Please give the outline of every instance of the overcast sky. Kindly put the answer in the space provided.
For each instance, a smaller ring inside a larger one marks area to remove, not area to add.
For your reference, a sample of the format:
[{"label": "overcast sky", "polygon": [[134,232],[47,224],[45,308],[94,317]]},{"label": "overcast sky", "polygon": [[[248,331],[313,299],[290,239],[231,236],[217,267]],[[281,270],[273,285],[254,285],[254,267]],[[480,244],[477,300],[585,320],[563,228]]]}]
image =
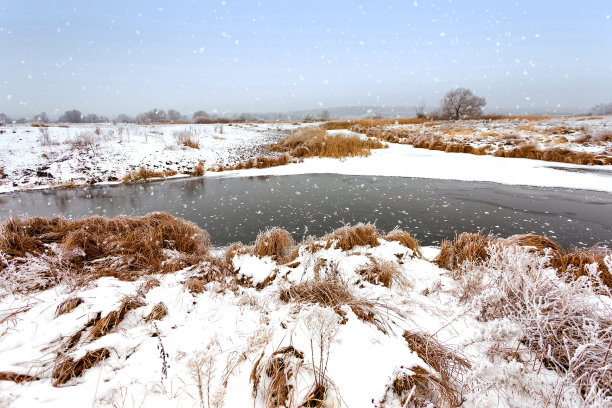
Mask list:
[{"label": "overcast sky", "polygon": [[488,100],[487,110],[503,109],[538,110],[574,107],[583,108],[612,100],[612,0],[562,1],[543,0],[533,1],[339,1],[47,1],[3,0],[0,6],[0,111],[12,116],[29,116],[45,110],[52,117],[68,109],[113,116],[119,113],[135,114],[156,107],[190,113],[196,110],[243,112],[281,111],[351,105],[415,105],[421,98],[429,106],[437,106],[444,93],[455,86],[467,87]]}]

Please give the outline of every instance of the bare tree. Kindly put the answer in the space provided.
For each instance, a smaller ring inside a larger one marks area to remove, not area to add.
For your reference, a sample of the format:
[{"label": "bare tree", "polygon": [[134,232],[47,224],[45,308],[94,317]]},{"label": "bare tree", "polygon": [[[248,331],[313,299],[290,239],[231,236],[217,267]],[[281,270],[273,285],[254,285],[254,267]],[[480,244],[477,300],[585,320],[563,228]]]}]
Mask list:
[{"label": "bare tree", "polygon": [[418,104],[415,107],[415,113],[417,118],[426,118],[427,116],[425,111],[425,107],[426,107],[425,103],[423,100],[419,100]]},{"label": "bare tree", "polygon": [[320,119],[323,120],[329,120],[330,118],[330,112],[327,110],[322,110],[320,114]]},{"label": "bare tree", "polygon": [[203,110],[198,110],[200,111],[196,111],[193,115],[193,122],[197,124],[198,123],[206,123],[210,121],[211,119],[208,113]]},{"label": "bare tree", "polygon": [[601,104],[595,105],[595,106],[591,108],[588,114],[591,115],[612,115],[612,103],[605,104]]},{"label": "bare tree", "polygon": [[44,112],[39,113],[41,114],[34,115],[33,120],[33,122],[42,123],[48,123],[49,121],[49,119],[46,113]]},{"label": "bare tree", "polygon": [[458,88],[448,92],[445,96],[441,103],[440,114],[441,118],[460,119],[470,117],[476,117],[482,115],[482,109],[486,104],[485,98],[476,96],[471,90],[464,88]]},{"label": "bare tree", "polygon": [[82,113],[78,110],[74,109],[74,110],[65,111],[65,112],[58,120],[59,122],[76,123],[81,123],[83,119],[83,117]]},{"label": "bare tree", "polygon": [[176,110],[172,109],[169,109],[167,113],[167,119],[172,122],[177,122],[181,120],[182,116],[180,112]]},{"label": "bare tree", "polygon": [[2,113],[0,113],[0,124],[4,124],[12,122],[11,121],[11,120],[6,114]]}]

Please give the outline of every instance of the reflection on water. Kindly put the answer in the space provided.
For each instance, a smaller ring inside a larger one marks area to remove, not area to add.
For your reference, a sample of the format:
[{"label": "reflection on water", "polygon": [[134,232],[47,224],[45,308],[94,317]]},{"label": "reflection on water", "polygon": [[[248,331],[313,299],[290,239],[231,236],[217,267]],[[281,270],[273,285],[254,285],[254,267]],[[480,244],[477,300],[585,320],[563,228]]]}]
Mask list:
[{"label": "reflection on water", "polygon": [[258,232],[270,226],[278,226],[288,229],[298,240],[310,235],[321,236],[346,223],[375,222],[378,227],[386,231],[398,226],[412,233],[424,244],[439,244],[442,239],[452,239],[456,233],[478,231],[506,236],[519,233],[535,233],[547,236],[565,245],[590,246],[599,243],[611,247],[612,226],[612,194],[592,191],[500,185],[491,183],[387,177],[372,177],[317,174],[273,177],[263,176],[244,178],[196,178],[134,185],[98,186],[82,189],[31,191],[0,196],[0,217],[23,214],[45,216],[61,214],[71,217],[94,215],[115,216],[120,214],[141,215],[154,211],[163,211],[194,222],[209,231],[215,244],[222,245],[236,241],[251,242]]}]

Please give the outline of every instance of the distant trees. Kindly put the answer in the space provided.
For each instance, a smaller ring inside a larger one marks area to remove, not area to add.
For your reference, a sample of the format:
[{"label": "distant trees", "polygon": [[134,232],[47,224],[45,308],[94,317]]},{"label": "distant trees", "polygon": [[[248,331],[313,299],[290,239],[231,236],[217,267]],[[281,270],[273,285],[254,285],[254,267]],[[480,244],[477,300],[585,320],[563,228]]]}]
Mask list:
[{"label": "distant trees", "polygon": [[11,121],[11,120],[6,114],[2,113],[0,113],[0,124],[4,124],[12,122]]},{"label": "distant trees", "polygon": [[327,110],[322,110],[319,116],[321,120],[329,120],[330,118],[330,112]]},{"label": "distant trees", "polygon": [[65,113],[59,117],[58,121],[60,122],[73,123],[81,123],[83,118],[83,117],[82,113],[78,110],[74,109],[74,110],[65,111]]},{"label": "distant trees", "polygon": [[416,107],[415,108],[415,113],[417,118],[426,118],[427,116],[425,112],[425,103],[423,100],[419,100],[419,101]]},{"label": "distant trees", "polygon": [[476,96],[471,90],[464,88],[458,88],[448,92],[445,96],[441,103],[439,114],[441,118],[455,119],[455,120],[464,118],[481,116],[483,111],[482,109],[486,104],[485,98]]},{"label": "distant trees", "polygon": [[120,123],[133,123],[134,121],[135,120],[126,114],[119,114],[114,120],[115,122]]},{"label": "distant trees", "polygon": [[181,113],[178,111],[173,109],[169,109],[167,113],[167,119],[172,122],[177,122],[181,121],[182,117]]},{"label": "distant trees", "polygon": [[41,114],[34,115],[32,121],[38,123],[47,123],[50,121],[46,113],[44,112],[39,113]]},{"label": "distant trees", "polygon": [[612,103],[604,104],[600,104],[596,105],[589,110],[588,114],[593,115],[612,115]]},{"label": "distant trees", "polygon": [[192,121],[197,124],[198,123],[206,123],[210,122],[210,118],[211,119],[209,114],[203,110],[198,110],[200,111],[196,111],[193,115]]}]

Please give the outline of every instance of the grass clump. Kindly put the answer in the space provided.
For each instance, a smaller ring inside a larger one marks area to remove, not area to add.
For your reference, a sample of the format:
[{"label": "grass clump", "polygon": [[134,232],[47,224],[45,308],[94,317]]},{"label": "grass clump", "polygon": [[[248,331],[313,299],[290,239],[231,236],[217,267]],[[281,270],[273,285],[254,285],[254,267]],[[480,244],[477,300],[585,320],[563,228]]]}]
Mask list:
[{"label": "grass clump", "polygon": [[370,258],[371,262],[367,265],[357,270],[357,273],[362,276],[365,280],[374,285],[381,285],[390,288],[393,286],[397,286],[403,289],[410,288],[410,284],[398,266],[392,262]]},{"label": "grass clump", "polygon": [[261,395],[265,403],[265,406],[270,408],[294,406],[291,403],[297,392],[298,373],[301,367],[304,363],[304,357],[303,353],[292,346],[287,346],[273,352],[268,359],[262,362],[263,354],[256,362],[251,372],[250,379],[253,385],[253,397]]},{"label": "grass clump", "polygon": [[253,253],[259,257],[269,256],[278,261],[283,262],[288,259],[292,251],[291,251],[295,243],[289,232],[281,228],[275,227],[262,232],[257,236],[254,247]]},{"label": "grass clump", "polygon": [[325,238],[331,246],[331,241],[335,241],[335,247],[345,251],[350,250],[357,246],[366,246],[375,247],[380,245],[378,238],[379,236],[378,231],[374,225],[369,223],[367,224],[360,223],[354,226],[345,226],[336,230],[327,236]]},{"label": "grass clump", "polygon": [[488,245],[497,241],[497,239],[491,236],[484,236],[480,234],[470,233],[461,233],[453,242],[443,241],[440,252],[434,261],[438,266],[453,271],[466,261],[473,262],[486,261],[489,257],[487,250]]},{"label": "grass clump", "polygon": [[188,130],[183,130],[174,132],[174,137],[177,145],[182,146],[191,147],[189,148],[199,149],[199,143],[197,139],[194,135],[192,131]]},{"label": "grass clump", "polygon": [[168,314],[168,309],[166,305],[162,302],[159,302],[159,303],[155,305],[151,311],[145,318],[145,322],[148,322],[154,320],[160,320],[165,316]]},{"label": "grass clump", "polygon": [[27,374],[20,374],[13,372],[0,372],[0,381],[11,381],[18,384],[35,381],[39,380],[41,378]]},{"label": "grass clump", "polygon": [[84,372],[98,363],[110,357],[110,353],[108,349],[104,348],[100,348],[92,351],[88,351],[84,356],[76,360],[69,357],[61,358],[53,370],[51,377],[54,379],[53,386],[58,387],[67,383],[72,379],[81,376]]},{"label": "grass clump", "polygon": [[177,174],[177,172],[171,169],[163,171],[155,171],[151,170],[141,167],[140,169],[134,172],[131,172],[125,175],[122,180],[124,182],[130,182],[145,181],[149,179],[156,178],[160,178],[169,177]]},{"label": "grass clump", "polygon": [[202,176],[205,174],[205,169],[203,160],[202,162],[201,160],[198,164],[190,174],[193,176],[197,177]]},{"label": "grass clump", "polygon": [[134,297],[125,297],[121,303],[118,309],[110,312],[105,317],[100,319],[92,326],[88,337],[92,340],[100,338],[108,333],[120,323],[121,323],[129,311],[146,305],[141,299]]},{"label": "grass clump", "polygon": [[83,298],[77,297],[72,297],[65,300],[58,305],[56,309],[55,316],[57,317],[64,314],[68,313],[84,302]]},{"label": "grass clump", "polygon": [[418,240],[411,236],[409,233],[397,228],[396,228],[383,237],[386,241],[397,241],[402,245],[410,249],[416,257],[421,257],[420,246]]},{"label": "grass clump", "polygon": [[[96,216],[71,221],[58,216],[51,219],[38,217],[21,219],[12,217],[0,225],[0,249],[6,261],[0,262],[0,268],[4,273],[0,275],[3,282],[14,284],[18,290],[30,290],[52,286],[64,279],[84,281],[102,276],[111,276],[125,280],[134,280],[145,274],[171,272],[172,268],[165,267],[165,263],[178,264],[186,267],[201,262],[209,252],[210,240],[208,233],[190,222],[178,219],[164,213],[153,213],[142,217],[130,217],[120,216],[112,219]],[[33,261],[39,268],[30,267]]]},{"label": "grass clump", "polygon": [[272,151],[285,152],[294,157],[300,158],[313,157],[323,157],[340,158],[360,156],[369,156],[372,149],[379,149],[384,147],[380,141],[370,139],[364,140],[356,135],[352,136],[340,135],[328,135],[325,129],[314,127],[306,127],[298,129],[290,135],[282,139],[270,148]]}]

